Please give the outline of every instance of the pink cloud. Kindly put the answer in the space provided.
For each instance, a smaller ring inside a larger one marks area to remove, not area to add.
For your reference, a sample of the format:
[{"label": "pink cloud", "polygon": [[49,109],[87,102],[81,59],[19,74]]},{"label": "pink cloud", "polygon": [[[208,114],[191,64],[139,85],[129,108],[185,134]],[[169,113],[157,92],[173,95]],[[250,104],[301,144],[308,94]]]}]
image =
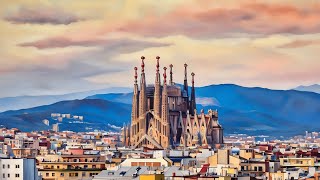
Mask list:
[{"label": "pink cloud", "polygon": [[297,40],[290,42],[282,45],[278,47],[281,48],[296,48],[303,47],[316,44],[320,44],[320,40]]},{"label": "pink cloud", "polygon": [[120,47],[118,46],[125,48],[133,47],[138,48],[143,46],[143,47],[147,46],[154,47],[168,46],[172,44],[166,43],[161,43],[145,41],[141,41],[126,39],[100,39],[92,37],[91,39],[73,39],[64,37],[60,36],[62,37],[56,37],[48,38],[32,42],[28,42],[19,44],[19,46],[28,47],[35,47],[39,49],[59,48],[63,48],[73,46],[89,47],[92,46],[105,46],[110,48],[113,47]]},{"label": "pink cloud", "polygon": [[51,37],[53,38],[48,38],[32,42],[28,42],[19,44],[20,46],[27,47],[35,47],[39,49],[56,48],[61,48],[71,46],[92,46],[106,44],[107,42],[106,40],[98,39],[79,40],[74,40],[69,38],[63,37]]},{"label": "pink cloud", "polygon": [[56,7],[46,7],[48,6],[32,7],[34,8],[22,6],[15,12],[10,13],[4,18],[8,21],[19,24],[27,24],[25,23],[32,24],[63,24],[65,25],[76,22],[81,20],[82,19],[73,14]]},{"label": "pink cloud", "polygon": [[300,34],[320,32],[320,10],[319,6],[316,6],[303,9],[292,5],[271,4],[254,3],[244,4],[236,8],[206,8],[208,7],[199,8],[185,7],[177,9],[163,16],[149,16],[139,21],[132,21],[117,29],[120,31],[132,32],[149,36],[165,36],[181,34],[197,38],[216,37],[225,36],[237,33],[247,33],[251,34],[264,35],[282,33]]}]

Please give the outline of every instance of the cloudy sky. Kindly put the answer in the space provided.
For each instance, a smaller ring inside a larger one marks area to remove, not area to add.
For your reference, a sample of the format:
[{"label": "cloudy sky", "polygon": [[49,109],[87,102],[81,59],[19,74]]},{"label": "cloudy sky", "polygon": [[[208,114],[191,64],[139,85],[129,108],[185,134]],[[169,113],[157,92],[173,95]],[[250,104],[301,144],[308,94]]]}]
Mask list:
[{"label": "cloudy sky", "polygon": [[290,0],[286,1],[272,0],[259,1],[221,0],[165,0],[157,1],[143,0],[139,1],[125,0],[79,0],[75,1],[63,0],[40,1],[16,0],[5,0],[0,2],[0,79],[1,93],[0,97],[24,95],[59,94],[111,87],[131,87],[133,82],[133,66],[140,66],[140,56],[146,56],[146,71],[149,83],[154,82],[155,64],[155,57],[159,55],[161,59],[161,66],[174,65],[174,80],[181,83],[183,79],[183,63],[189,64],[189,72],[194,71],[196,75],[196,86],[212,84],[232,83],[247,86],[257,86],[275,89],[289,89],[299,85],[308,85],[320,82],[320,2],[316,0],[312,1]]}]

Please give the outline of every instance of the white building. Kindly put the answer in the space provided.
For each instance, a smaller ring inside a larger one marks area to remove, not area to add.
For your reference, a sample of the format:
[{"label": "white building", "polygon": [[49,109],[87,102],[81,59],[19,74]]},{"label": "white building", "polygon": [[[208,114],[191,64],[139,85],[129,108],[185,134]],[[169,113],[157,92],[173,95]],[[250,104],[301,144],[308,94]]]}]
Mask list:
[{"label": "white building", "polygon": [[48,119],[45,119],[42,121],[45,125],[49,126],[50,123]]},{"label": "white building", "polygon": [[36,169],[35,159],[11,159],[7,158],[9,159],[0,159],[0,179],[7,180],[11,179],[20,180],[37,180],[39,179],[38,174],[37,167]]},{"label": "white building", "polygon": [[59,124],[57,123],[52,125],[52,130],[55,132],[59,132]]}]

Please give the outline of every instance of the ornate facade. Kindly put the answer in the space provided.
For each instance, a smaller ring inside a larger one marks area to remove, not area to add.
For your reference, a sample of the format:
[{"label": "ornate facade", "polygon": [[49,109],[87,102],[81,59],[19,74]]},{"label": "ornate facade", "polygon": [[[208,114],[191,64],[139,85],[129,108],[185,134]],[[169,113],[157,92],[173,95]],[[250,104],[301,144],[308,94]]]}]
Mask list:
[{"label": "ornate facade", "polygon": [[155,82],[151,87],[146,85],[144,57],[142,55],[140,86],[138,84],[138,68],[135,67],[133,99],[132,104],[131,125],[127,126],[124,126],[122,133],[123,137],[123,143],[127,146],[134,148],[145,146],[152,148],[173,148],[179,146],[186,146],[207,145],[211,146],[223,143],[223,130],[218,121],[218,111],[209,110],[206,115],[202,109],[199,114],[196,109],[196,102],[194,82],[195,73],[191,73],[192,77],[192,83],[190,97],[189,96],[189,92],[187,76],[187,64],[184,64],[184,82],[183,87],[176,85],[173,81],[173,64],[169,66],[170,73],[169,82],[167,82],[167,68],[163,67],[163,82],[161,83],[159,56],[157,58]]}]

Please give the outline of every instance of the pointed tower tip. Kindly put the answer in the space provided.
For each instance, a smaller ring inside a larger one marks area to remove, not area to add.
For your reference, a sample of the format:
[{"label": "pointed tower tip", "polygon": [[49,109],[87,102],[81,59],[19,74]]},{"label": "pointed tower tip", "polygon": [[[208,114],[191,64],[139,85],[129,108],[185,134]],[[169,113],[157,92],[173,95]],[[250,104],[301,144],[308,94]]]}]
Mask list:
[{"label": "pointed tower tip", "polygon": [[138,68],[136,67],[134,67],[135,74],[134,75],[135,83],[137,83],[137,76],[138,78],[137,72]]},{"label": "pointed tower tip", "polygon": [[142,63],[141,64],[141,69],[142,67],[141,71],[144,72],[144,68],[145,66],[144,62],[145,58],[144,56],[141,56]]},{"label": "pointed tower tip", "polygon": [[194,79],[195,73],[193,72],[191,73],[192,77],[192,85],[194,85]]},{"label": "pointed tower tip", "polygon": [[171,64],[169,65],[170,69],[170,85],[173,85],[173,65]]},{"label": "pointed tower tip", "polygon": [[166,73],[167,67],[162,68],[164,69],[164,74],[163,75],[164,79],[164,83],[166,83],[166,77],[167,77]]},{"label": "pointed tower tip", "polygon": [[156,71],[159,72],[159,67],[160,67],[159,63],[160,57],[158,55],[156,58],[157,60]]}]

